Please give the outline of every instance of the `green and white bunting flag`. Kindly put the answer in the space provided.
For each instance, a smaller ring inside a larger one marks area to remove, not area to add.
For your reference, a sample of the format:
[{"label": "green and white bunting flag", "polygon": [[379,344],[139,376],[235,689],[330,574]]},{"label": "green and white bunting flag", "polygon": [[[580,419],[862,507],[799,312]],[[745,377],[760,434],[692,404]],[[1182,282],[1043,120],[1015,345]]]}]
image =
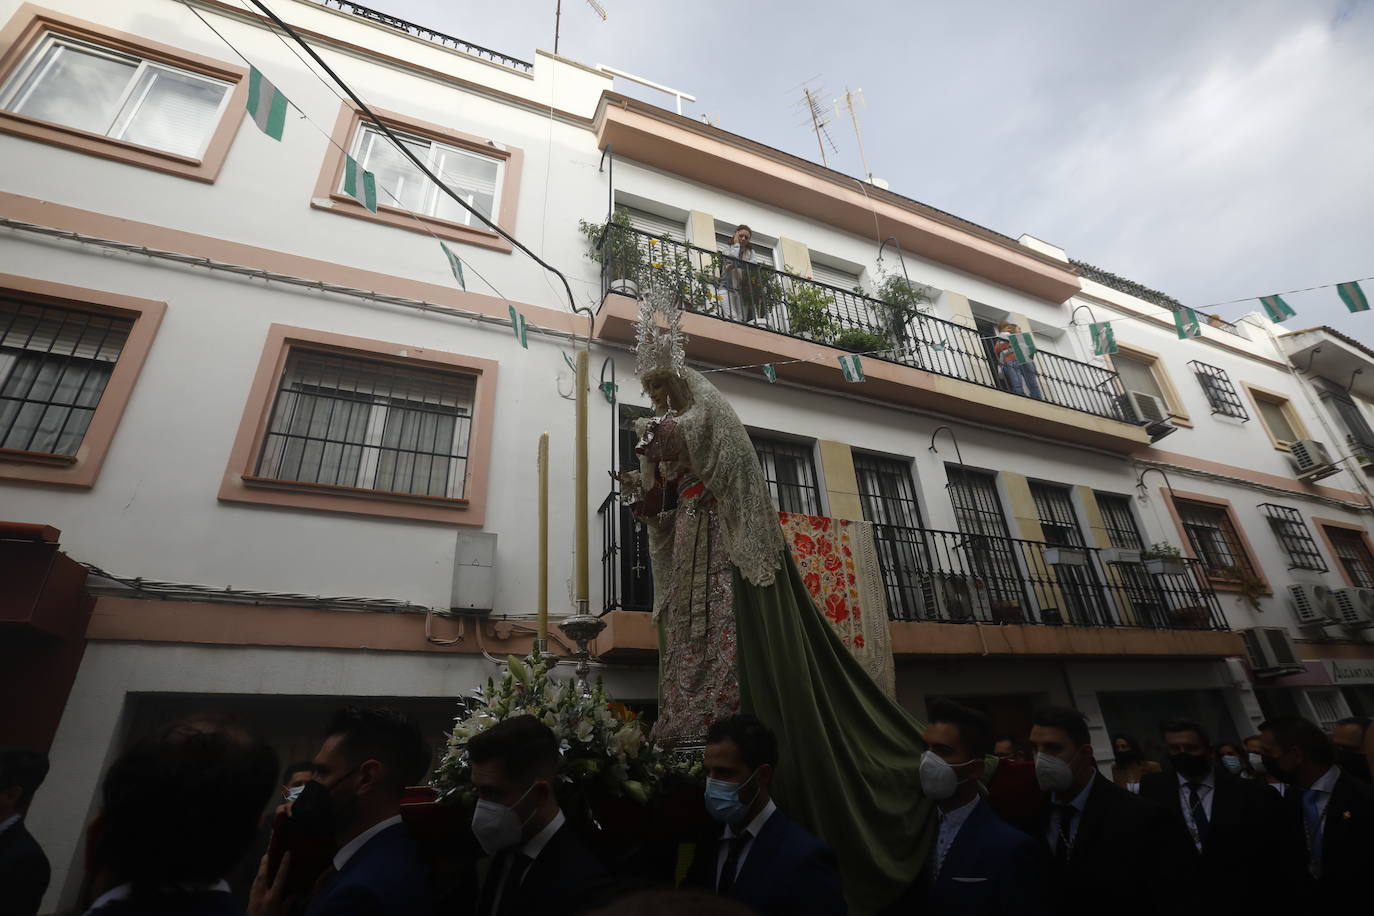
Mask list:
[{"label": "green and white bunting flag", "polygon": [[246,109],[262,132],[276,140],[281,141],[283,135],[285,118],[288,101],[285,95],[266,79],[256,67],[251,67]]},{"label": "green and white bunting flag", "polygon": [[862,382],[866,380],[859,354],[838,356],[838,361],[845,380],[849,382]]},{"label": "green and white bunting flag", "polygon": [[933,344],[931,348],[936,351],[942,351],[946,349],[949,343],[945,340],[942,340],[937,343]]},{"label": "green and white bunting flag", "polygon": [[1202,330],[1196,312],[1186,307],[1181,307],[1174,311],[1174,317],[1178,339],[1198,338],[1202,336]]},{"label": "green and white bunting flag", "polygon": [[1337,288],[1341,299],[1351,313],[1370,310],[1370,302],[1356,280],[1344,283],[1338,284]]},{"label": "green and white bunting flag", "polygon": [[1008,341],[1016,357],[1017,362],[1022,364],[1031,362],[1037,350],[1031,333],[1021,333],[1008,334]]},{"label": "green and white bunting flag", "polygon": [[517,340],[523,348],[528,349],[526,320],[523,315],[518,312],[513,305],[509,305],[508,308],[513,331]]},{"label": "green and white bunting flag", "polygon": [[375,176],[370,171],[366,171],[352,156],[345,155],[344,191],[375,214],[378,210],[375,181]]},{"label": "green and white bunting flag", "polygon": [[1094,354],[1098,356],[1105,356],[1117,353],[1118,349],[1113,328],[1110,322],[1102,322],[1089,324]]},{"label": "green and white bunting flag", "polygon": [[1272,322],[1279,323],[1295,315],[1295,311],[1283,299],[1280,295],[1275,295],[1260,297],[1259,301]]},{"label": "green and white bunting flag", "polygon": [[440,242],[441,247],[449,263],[452,272],[460,287],[464,290],[466,289],[461,260],[444,242]]},{"label": "green and white bunting flag", "polygon": [[763,364],[760,368],[770,384],[775,383],[776,379],[776,372],[775,367],[771,364]]}]

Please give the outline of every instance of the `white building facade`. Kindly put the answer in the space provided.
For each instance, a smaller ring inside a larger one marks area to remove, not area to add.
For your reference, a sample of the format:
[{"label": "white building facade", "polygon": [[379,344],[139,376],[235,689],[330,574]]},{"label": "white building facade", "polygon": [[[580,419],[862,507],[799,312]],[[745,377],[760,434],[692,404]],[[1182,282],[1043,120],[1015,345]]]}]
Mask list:
[{"label": "white building facade", "polygon": [[[330,708],[346,698],[398,704],[438,732],[500,656],[529,650],[537,598],[535,448],[541,431],[551,435],[554,614],[572,611],[574,384],[568,357],[590,337],[592,507],[592,608],[609,622],[596,647],[609,690],[627,702],[655,702],[655,648],[644,608],[650,585],[602,472],[622,463],[626,420],[648,405],[633,377],[633,287],[675,275],[688,306],[689,359],[712,375],[752,432],[782,510],[875,522],[883,564],[899,700],[917,716],[939,694],[981,705],[1007,733],[1022,731],[1036,702],[1071,702],[1088,713],[1102,760],[1116,731],[1149,734],[1164,715],[1194,715],[1225,739],[1244,738],[1267,715],[1292,711],[1323,721],[1374,710],[1374,600],[1370,529],[1369,449],[1374,355],[1324,328],[1291,335],[1257,315],[1180,340],[1172,304],[1026,235],[1017,240],[616,92],[608,74],[540,52],[533,63],[369,19],[348,3],[281,0],[272,6],[460,197],[565,275],[571,288],[422,179],[270,22],[231,1],[0,0],[0,289],[0,523],[22,597],[8,633],[6,692],[25,697],[0,740],[49,745],[54,768],[29,817],[55,868],[45,911],[72,904],[79,889],[81,838],[106,763],[157,718],[213,707],[240,711],[288,754],[307,754]],[[1041,397],[1013,393],[990,345],[1002,320],[1033,334]],[[754,230],[757,292],[722,287],[712,254],[741,222]],[[259,130],[248,113],[251,64],[290,99],[280,141]],[[376,175],[376,214],[345,192],[347,156]],[[1163,542],[1181,550],[1183,571],[1153,575],[1132,554]],[[931,300],[902,311],[881,296],[903,274]],[[1111,320],[1119,352],[1096,357],[1087,324]],[[601,226],[613,206],[625,213],[593,253],[578,221]],[[861,350],[866,382],[845,382],[836,360]],[[463,260],[466,291],[455,281],[441,241]],[[510,307],[527,321],[527,348],[511,330]],[[76,582],[56,613],[56,581]]]}]

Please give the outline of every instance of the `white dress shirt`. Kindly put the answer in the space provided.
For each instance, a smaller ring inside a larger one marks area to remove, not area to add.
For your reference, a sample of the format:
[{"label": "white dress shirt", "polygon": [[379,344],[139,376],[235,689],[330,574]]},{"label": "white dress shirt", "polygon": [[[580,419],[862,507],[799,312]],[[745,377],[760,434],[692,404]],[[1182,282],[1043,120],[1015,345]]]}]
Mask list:
[{"label": "white dress shirt", "polygon": [[[734,877],[737,877],[742,870],[753,843],[768,820],[777,810],[776,804],[770,799],[758,815],[745,828],[750,837],[745,843],[738,858]],[[733,827],[726,825],[719,847],[716,872],[716,884],[718,887],[729,850],[729,841],[737,835]]]},{"label": "white dress shirt", "polygon": [[938,876],[948,852],[964,824],[981,800],[976,794],[973,799],[960,807],[948,812],[939,809],[939,824],[936,848],[935,874]]},{"label": "white dress shirt", "polygon": [[[1070,825],[1068,836],[1071,852],[1072,846],[1075,841],[1089,794],[1098,776],[1094,775],[1087,784],[1072,800],[1066,803],[1077,809]],[[1060,823],[1061,814],[1055,810],[1051,815],[1047,833],[1047,840],[1052,852],[1057,851],[1060,831]],[[1065,804],[1064,800],[1054,793],[1051,799],[1056,804]]]},{"label": "white dress shirt", "polygon": [[[1191,801],[1191,794],[1187,778],[1178,774],[1180,803],[1186,825],[1196,848],[1200,853],[1203,845],[1194,819]],[[1209,770],[1205,777],[1193,781],[1198,784],[1197,792],[1208,824],[1211,824],[1215,780],[1214,773]]]},{"label": "white dress shirt", "polygon": [[[1311,869],[1314,875],[1320,875],[1321,857],[1324,852],[1321,842],[1326,818],[1326,811],[1331,799],[1331,795],[1340,776],[1339,768],[1333,765],[1306,790],[1298,790],[1303,792],[1304,826],[1307,838]],[[1313,803],[1316,810],[1316,823],[1309,823],[1306,810],[1307,791],[1315,792]]]},{"label": "white dress shirt", "polygon": [[336,872],[342,871],[345,865],[372,837],[391,826],[402,822],[402,817],[398,814],[374,825],[361,833],[338,850],[333,859],[333,866]]}]

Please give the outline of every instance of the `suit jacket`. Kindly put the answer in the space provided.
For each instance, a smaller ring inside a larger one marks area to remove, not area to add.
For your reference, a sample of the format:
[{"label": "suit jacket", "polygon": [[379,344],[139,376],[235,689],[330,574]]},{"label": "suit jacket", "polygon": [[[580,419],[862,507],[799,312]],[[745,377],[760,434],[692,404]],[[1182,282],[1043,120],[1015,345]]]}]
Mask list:
[{"label": "suit jacket", "polygon": [[[728,896],[761,916],[843,916],[848,910],[843,896],[837,858],[832,848],[776,809],[753,840]],[[698,845],[693,863],[685,883],[714,893],[721,837]]]},{"label": "suit jacket", "polygon": [[327,879],[311,899],[306,909],[306,916],[430,916],[433,910],[429,878],[422,861],[420,848],[404,824],[394,824],[371,837],[344,865],[332,879]]},{"label": "suit jacket", "polygon": [[[606,869],[580,838],[572,825],[565,822],[548,841],[528,868],[518,885],[506,887],[502,892],[500,912],[522,916],[543,913],[574,914],[605,903],[611,880]],[[488,867],[483,884],[498,877],[494,868]],[[495,857],[488,866],[501,860]],[[477,916],[491,916],[481,912]]]},{"label": "suit jacket", "polygon": [[[1367,897],[1370,870],[1374,862],[1374,787],[1357,781],[1341,772],[1333,788],[1324,819],[1321,868],[1320,877],[1314,880],[1308,874],[1303,877],[1307,898],[1312,901],[1312,912],[1331,913]],[[1302,806],[1303,792],[1298,786],[1291,786],[1282,798],[1289,817],[1290,831],[1296,831],[1304,873],[1308,862]]]},{"label": "suit jacket", "polygon": [[[1178,913],[1176,889],[1180,876],[1190,873],[1191,837],[1161,805],[1119,787],[1101,775],[1095,773],[1064,872],[1050,868],[1049,908],[1061,916],[1100,914],[1105,905],[1117,916],[1149,916]],[[1047,805],[1038,819],[1035,838],[1043,842],[1050,822],[1050,809]]]},{"label": "suit jacket", "polygon": [[[1300,848],[1294,841],[1299,839],[1287,828],[1283,797],[1261,782],[1246,780],[1219,770],[1213,772],[1214,785],[1208,829],[1201,853],[1192,848],[1194,884],[1201,910],[1236,909],[1247,912],[1281,912],[1297,901],[1275,897],[1291,893],[1302,881]],[[1156,802],[1169,812],[1179,828],[1187,830],[1179,781],[1174,770],[1146,775],[1141,782],[1140,795]]]},{"label": "suit jacket", "polygon": [[946,853],[944,861],[929,888],[928,907],[921,911],[937,916],[999,916],[1006,914],[1037,916],[1045,912],[1045,877],[1048,866],[1043,845],[1003,822],[986,801],[980,801],[969,815]]},{"label": "suit jacket", "polygon": [[0,833],[0,916],[33,916],[37,913],[50,879],[49,863],[42,849],[27,830],[22,819]]}]

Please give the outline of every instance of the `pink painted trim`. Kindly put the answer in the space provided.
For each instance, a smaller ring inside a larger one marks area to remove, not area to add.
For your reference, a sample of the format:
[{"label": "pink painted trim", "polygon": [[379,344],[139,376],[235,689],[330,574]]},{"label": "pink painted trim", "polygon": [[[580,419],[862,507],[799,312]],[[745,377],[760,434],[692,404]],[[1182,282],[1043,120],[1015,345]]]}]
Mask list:
[{"label": "pink painted trim", "polygon": [[1355,532],[1359,534],[1367,551],[1374,557],[1374,545],[1371,541],[1368,531],[1360,525],[1344,521],[1315,517],[1310,520],[1317,528],[1330,556],[1347,586],[1356,587],[1357,583],[1352,579],[1344,565],[1340,563],[1334,544],[1329,535],[1328,528],[1336,528]]},{"label": "pink painted trim", "polygon": [[212,183],[216,179],[243,118],[248,89],[246,68],[183,50],[27,3],[22,5],[0,31],[0,83],[20,64],[39,38],[50,32],[80,39],[231,83],[229,100],[202,157],[199,160],[0,110],[0,132],[172,175]]},{"label": "pink painted trim", "polygon": [[0,453],[0,479],[88,488],[94,485],[166,309],[167,303],[0,273],[0,289],[22,300],[117,316],[134,322],[130,333],[75,456],[55,456],[44,453]]},{"label": "pink painted trim", "polygon": [[[273,324],[270,328],[218,494],[220,501],[316,510],[480,527],[485,517],[498,363],[492,360],[309,329]],[[475,378],[474,406],[469,435],[465,496],[461,499],[436,498],[259,478],[254,471],[266,434],[273,396],[292,348],[318,350],[383,359],[408,368],[430,368]]]},{"label": "pink painted trim", "polygon": [[1195,470],[1199,470],[1228,475],[1252,482],[1281,488],[1300,495],[1317,495],[1367,505],[1368,501],[1362,493],[1301,482],[1293,478],[1256,471],[1248,468],[1221,463],[1153,448],[1141,449],[1137,456],[1143,459],[1177,465]]},{"label": "pink painted trim", "polygon": [[[1263,584],[1264,594],[1273,595],[1272,586],[1256,558],[1256,553],[1244,529],[1239,523],[1230,500],[1209,495],[1169,489],[1163,486],[1159,491],[1180,536],[1180,546],[1184,555],[1200,560],[1193,549],[1191,541],[1182,522],[1173,497],[1181,498],[1187,501],[1215,506],[1224,510],[1256,576]],[[1239,592],[1244,590],[1233,581],[1208,575],[1208,580],[1217,591]]]}]

